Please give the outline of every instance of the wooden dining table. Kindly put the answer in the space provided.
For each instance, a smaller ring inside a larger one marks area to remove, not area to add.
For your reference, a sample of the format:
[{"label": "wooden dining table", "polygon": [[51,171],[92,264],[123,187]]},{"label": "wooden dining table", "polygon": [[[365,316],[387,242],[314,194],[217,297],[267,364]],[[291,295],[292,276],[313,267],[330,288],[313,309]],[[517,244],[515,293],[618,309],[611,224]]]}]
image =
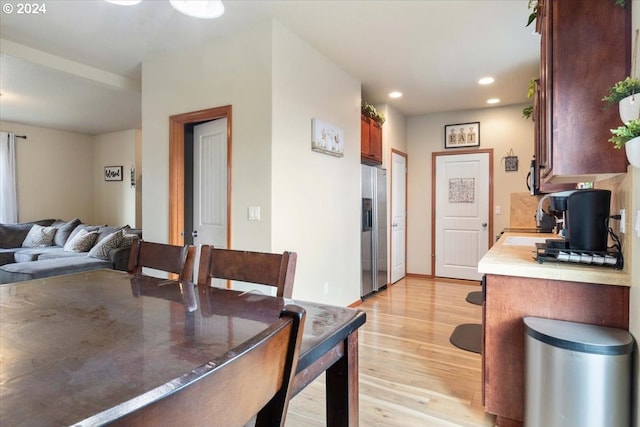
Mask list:
[{"label": "wooden dining table", "polygon": [[[365,323],[365,312],[355,309],[274,297],[255,292],[243,292],[145,276],[135,276],[116,270],[95,270],[10,284],[0,285],[0,426],[23,426],[103,425],[134,411],[171,393],[175,380],[240,345],[267,328],[278,316],[285,304],[293,303],[306,309],[306,318],[293,390],[293,396],[321,374],[326,371],[326,426],[358,427],[358,328]],[[260,375],[260,367],[256,365],[255,375]]]}]

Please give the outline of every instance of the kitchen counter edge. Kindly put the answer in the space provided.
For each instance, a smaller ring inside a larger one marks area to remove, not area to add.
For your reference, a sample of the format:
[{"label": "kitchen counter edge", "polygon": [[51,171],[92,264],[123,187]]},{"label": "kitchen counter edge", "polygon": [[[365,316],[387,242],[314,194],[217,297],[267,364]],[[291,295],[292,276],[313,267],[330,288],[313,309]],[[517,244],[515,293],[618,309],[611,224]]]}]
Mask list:
[{"label": "kitchen counter edge", "polygon": [[556,238],[554,234],[534,233],[506,232],[481,259],[478,264],[478,271],[485,274],[506,275],[510,276],[558,280],[619,286],[631,286],[631,276],[623,270],[617,270],[607,267],[571,264],[562,262],[548,262],[540,263],[535,260],[535,245],[525,246],[504,244],[509,237],[550,238]]}]

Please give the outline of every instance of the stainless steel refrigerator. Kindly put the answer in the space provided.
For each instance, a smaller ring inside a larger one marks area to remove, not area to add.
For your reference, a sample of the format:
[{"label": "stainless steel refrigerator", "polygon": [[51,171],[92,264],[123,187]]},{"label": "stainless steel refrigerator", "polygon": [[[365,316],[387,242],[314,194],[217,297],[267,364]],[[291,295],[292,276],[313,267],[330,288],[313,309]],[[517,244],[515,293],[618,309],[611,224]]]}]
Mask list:
[{"label": "stainless steel refrigerator", "polygon": [[361,177],[362,187],[361,191],[362,207],[361,232],[361,260],[362,264],[361,281],[361,294],[363,298],[387,285],[388,258],[387,253],[387,178],[385,169],[369,166],[361,165]]}]

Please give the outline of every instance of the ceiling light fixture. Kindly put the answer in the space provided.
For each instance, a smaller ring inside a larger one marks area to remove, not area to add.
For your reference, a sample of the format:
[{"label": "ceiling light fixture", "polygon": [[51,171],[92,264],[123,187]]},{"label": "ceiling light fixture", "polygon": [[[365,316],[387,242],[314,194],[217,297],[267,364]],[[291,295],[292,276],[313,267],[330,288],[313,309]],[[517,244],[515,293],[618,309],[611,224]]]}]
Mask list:
[{"label": "ceiling light fixture", "polygon": [[496,104],[500,102],[500,99],[496,98],[491,98],[486,101],[487,104]]},{"label": "ceiling light fixture", "polygon": [[397,91],[392,91],[394,92],[389,93],[389,97],[392,98],[398,98],[402,97],[403,94],[401,92]]},{"label": "ceiling light fixture", "polygon": [[477,82],[481,85],[486,85],[494,83],[495,79],[492,77],[486,77],[482,78]]},{"label": "ceiling light fixture", "polygon": [[[169,0],[170,4],[177,10],[186,15],[198,18],[207,19],[217,18],[223,14],[225,9],[222,0]],[[141,2],[143,0],[105,0],[106,2],[121,5],[135,5]]]}]

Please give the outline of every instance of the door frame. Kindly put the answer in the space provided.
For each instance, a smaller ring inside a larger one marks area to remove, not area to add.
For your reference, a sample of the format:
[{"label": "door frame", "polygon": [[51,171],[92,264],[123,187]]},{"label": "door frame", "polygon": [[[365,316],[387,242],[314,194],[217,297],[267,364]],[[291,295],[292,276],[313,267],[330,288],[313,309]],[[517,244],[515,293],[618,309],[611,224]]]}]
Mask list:
[{"label": "door frame", "polygon": [[489,224],[488,235],[488,249],[492,248],[493,224],[492,208],[493,206],[493,148],[486,149],[478,149],[450,151],[432,152],[432,177],[431,212],[431,268],[432,276],[436,277],[435,273],[436,255],[436,193],[436,161],[437,157],[443,156],[486,153],[489,155],[489,174],[488,178],[489,192],[488,209],[487,216]]},{"label": "door frame", "polygon": [[[408,215],[407,216],[408,208],[408,154],[392,148],[391,153],[391,167],[390,194],[389,217],[392,226],[393,221],[393,218],[391,214],[393,213],[393,203],[394,197],[393,186],[394,188],[393,179],[393,154],[404,157],[405,161],[405,204],[404,208],[405,210],[404,233],[404,279],[407,275],[407,257]],[[393,284],[392,276],[393,266],[393,228],[391,225],[388,239],[389,243],[389,282]]]},{"label": "door frame", "polygon": [[169,244],[184,245],[184,227],[185,179],[184,175],[185,153],[184,147],[185,143],[184,135],[186,125],[223,118],[227,118],[227,247],[230,247],[231,235],[231,182],[232,110],[231,105],[218,107],[180,114],[169,116],[169,135]]}]

